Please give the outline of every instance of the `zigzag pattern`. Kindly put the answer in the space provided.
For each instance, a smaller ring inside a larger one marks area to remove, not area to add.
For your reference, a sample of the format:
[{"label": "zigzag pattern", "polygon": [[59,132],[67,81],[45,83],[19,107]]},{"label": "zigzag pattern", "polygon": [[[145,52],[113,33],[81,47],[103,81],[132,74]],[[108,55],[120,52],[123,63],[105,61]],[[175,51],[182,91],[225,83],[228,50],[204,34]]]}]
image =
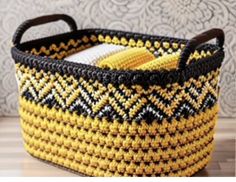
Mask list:
[{"label": "zigzag pattern", "polygon": [[34,48],[31,50],[25,52],[30,52],[30,54],[36,55],[47,56],[53,59],[62,59],[67,56],[72,54],[83,50],[92,46],[92,43],[87,43],[81,40],[76,40],[70,39],[67,44],[66,44],[62,42],[57,46],[56,44],[52,44],[49,48],[47,48],[44,46],[40,47],[38,51],[36,48]]},{"label": "zigzag pattern", "polygon": [[161,121],[165,118],[169,119],[178,117],[191,115],[207,108],[211,107],[216,103],[218,95],[217,77],[219,73],[219,70],[210,73],[206,76],[202,76],[197,79],[191,79],[182,86],[176,83],[168,86],[167,88],[162,88],[159,86],[150,86],[146,89],[145,89],[138,85],[134,85],[129,88],[124,85],[115,86],[111,84],[105,86],[97,81],[92,81],[88,82],[81,78],[78,80],[73,77],[62,76],[58,74],[53,75],[43,72],[36,72],[36,70],[22,67],[17,67],[17,78],[19,79],[21,96],[23,96],[38,103],[46,104],[50,107],[62,108],[63,110],[78,111],[79,114],[86,114],[91,116],[106,117],[111,120],[133,120],[140,121],[144,119],[152,121],[153,120]]}]

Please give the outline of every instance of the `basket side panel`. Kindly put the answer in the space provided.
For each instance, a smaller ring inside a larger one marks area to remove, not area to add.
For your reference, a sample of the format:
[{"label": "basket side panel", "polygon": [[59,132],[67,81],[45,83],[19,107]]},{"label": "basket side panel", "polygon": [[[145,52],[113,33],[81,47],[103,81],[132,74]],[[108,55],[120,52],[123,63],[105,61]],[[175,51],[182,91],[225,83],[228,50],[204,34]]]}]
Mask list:
[{"label": "basket side panel", "polygon": [[16,68],[19,81],[20,97],[20,114],[26,150],[34,156],[91,176],[191,176],[206,165],[209,161],[213,143],[214,128],[217,117],[218,79],[219,70],[213,71],[196,79],[192,78],[186,81],[183,85],[176,84],[170,84],[165,88],[156,85],[145,88],[138,85],[127,86],[123,85],[102,84],[97,81],[85,81],[82,77],[78,78],[61,74],[35,70],[23,65],[17,64]]}]

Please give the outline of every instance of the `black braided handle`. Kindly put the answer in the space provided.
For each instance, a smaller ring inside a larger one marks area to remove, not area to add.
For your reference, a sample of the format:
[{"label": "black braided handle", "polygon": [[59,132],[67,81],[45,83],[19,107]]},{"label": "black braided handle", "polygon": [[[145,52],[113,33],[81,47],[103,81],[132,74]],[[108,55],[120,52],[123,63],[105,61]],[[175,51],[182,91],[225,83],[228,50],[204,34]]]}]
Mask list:
[{"label": "black braided handle", "polygon": [[188,41],[186,46],[182,52],[180,57],[179,68],[180,69],[185,69],[187,62],[191,53],[193,53],[198,46],[209,41],[210,40],[216,38],[217,40],[216,44],[222,49],[223,49],[224,42],[225,36],[223,30],[221,29],[214,28],[200,34],[194,37]]},{"label": "black braided handle", "polygon": [[48,15],[39,17],[32,19],[27,20],[20,25],[15,32],[12,40],[14,45],[20,44],[21,39],[26,30],[27,30],[31,27],[43,24],[52,22],[61,20],[65,21],[68,25],[70,27],[71,31],[75,31],[77,30],[77,26],[75,20],[71,17],[67,15],[63,14],[55,14],[51,15]]}]

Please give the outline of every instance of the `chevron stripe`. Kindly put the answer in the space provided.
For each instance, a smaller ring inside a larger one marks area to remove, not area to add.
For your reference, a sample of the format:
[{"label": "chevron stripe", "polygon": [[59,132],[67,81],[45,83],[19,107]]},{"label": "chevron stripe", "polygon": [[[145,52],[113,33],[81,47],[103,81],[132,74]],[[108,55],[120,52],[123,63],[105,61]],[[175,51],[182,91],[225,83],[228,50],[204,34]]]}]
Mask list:
[{"label": "chevron stripe", "polygon": [[61,42],[58,47],[56,44],[49,45],[51,46],[48,49],[44,46],[40,47],[39,51],[38,49],[37,51],[34,47],[31,51],[31,54],[38,55],[42,54],[43,52],[46,55],[50,55],[51,53],[51,51],[59,52],[60,51],[63,49],[64,50],[68,50],[70,46],[77,47],[78,47],[78,46],[81,42],[81,40],[78,40],[70,39],[67,44],[67,46],[65,43]]},{"label": "chevron stripe", "polygon": [[102,117],[106,116],[112,119],[125,120],[141,120],[146,117],[159,120],[160,121],[165,118],[179,117],[182,115],[187,114],[191,115],[198,111],[213,105],[217,102],[218,92],[218,82],[217,77],[219,73],[219,70],[212,72],[208,75],[199,77],[199,79],[191,79],[182,86],[176,83],[164,88],[155,85],[145,89],[138,85],[134,85],[128,88],[127,86],[123,85],[115,86],[111,84],[105,86],[97,81],[91,81],[87,82],[81,78],[77,80],[73,77],[61,76],[59,74],[51,75],[42,71],[39,73],[32,69],[21,67],[17,67],[17,77],[20,83],[20,95],[39,103],[48,104],[52,107],[58,107],[63,109],[73,111],[78,110],[79,113],[85,113],[90,115]]},{"label": "chevron stripe", "polygon": [[[163,119],[163,115],[160,113],[161,112],[157,110],[152,107],[148,106],[144,107],[142,107],[144,108],[140,111],[135,119],[136,121],[140,121],[146,119],[155,118],[156,120],[161,121]],[[145,117],[145,115],[149,115],[149,117],[147,117],[149,118]],[[151,114],[151,118],[150,116]]]}]

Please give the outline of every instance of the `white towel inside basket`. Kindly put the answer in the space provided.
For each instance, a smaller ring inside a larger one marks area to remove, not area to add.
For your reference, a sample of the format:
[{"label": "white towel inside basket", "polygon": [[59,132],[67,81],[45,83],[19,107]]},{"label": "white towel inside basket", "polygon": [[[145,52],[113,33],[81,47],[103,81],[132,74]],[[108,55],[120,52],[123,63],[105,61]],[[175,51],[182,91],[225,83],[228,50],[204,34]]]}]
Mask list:
[{"label": "white towel inside basket", "polygon": [[80,63],[92,65],[96,65],[98,62],[99,61],[111,55],[121,51],[125,49],[127,49],[127,47],[118,45],[110,44],[100,44],[87,49],[86,49],[82,51],[71,55],[64,59],[71,62]]}]

